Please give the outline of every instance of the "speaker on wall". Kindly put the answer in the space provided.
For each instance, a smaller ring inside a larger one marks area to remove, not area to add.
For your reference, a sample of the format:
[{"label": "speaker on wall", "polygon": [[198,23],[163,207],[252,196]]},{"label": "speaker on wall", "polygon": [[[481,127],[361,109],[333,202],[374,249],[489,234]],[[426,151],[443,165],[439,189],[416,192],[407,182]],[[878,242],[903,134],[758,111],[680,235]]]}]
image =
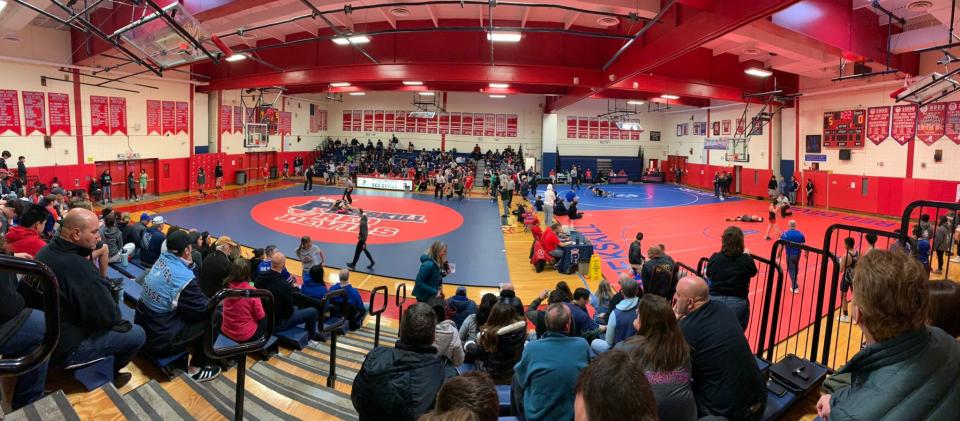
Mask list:
[{"label": "speaker on wall", "polygon": [[839,160],[850,160],[851,158],[851,150],[849,149],[840,149],[839,152]]},{"label": "speaker on wall", "polygon": [[940,149],[936,150],[935,149],[934,160],[936,162],[941,162],[942,160],[942,152],[944,152]]}]

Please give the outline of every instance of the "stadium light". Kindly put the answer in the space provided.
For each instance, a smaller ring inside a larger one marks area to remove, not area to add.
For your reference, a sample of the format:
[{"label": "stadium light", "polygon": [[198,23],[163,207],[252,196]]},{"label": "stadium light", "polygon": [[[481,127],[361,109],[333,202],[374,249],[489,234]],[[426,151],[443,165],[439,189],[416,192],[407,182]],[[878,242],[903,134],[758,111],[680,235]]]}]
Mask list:
[{"label": "stadium light", "polygon": [[679,99],[679,96],[670,94],[662,94],[660,97],[664,99],[673,100]]},{"label": "stadium light", "polygon": [[522,33],[517,32],[493,31],[487,33],[487,40],[494,42],[519,42],[522,38]]},{"label": "stadium light", "polygon": [[420,81],[402,81],[403,85],[408,86],[422,86],[424,82]]},{"label": "stadium light", "polygon": [[365,92],[350,92],[349,95],[352,96],[364,96],[365,94]]},{"label": "stadium light", "polygon": [[491,98],[496,98],[498,99],[507,97],[505,96],[507,95],[500,94],[492,94],[488,96]]},{"label": "stadium light", "polygon": [[236,53],[225,59],[226,61],[231,62],[235,62],[244,60],[248,57],[244,54],[238,53]]},{"label": "stadium light", "polygon": [[491,88],[500,89],[505,89],[509,87],[510,85],[506,83],[489,83],[489,85],[487,85]]},{"label": "stadium light", "polygon": [[336,37],[332,38],[333,42],[338,45],[359,44],[365,44],[370,42],[370,38],[363,35],[358,36],[340,37]]},{"label": "stadium light", "polygon": [[771,76],[773,73],[768,70],[756,67],[751,67],[744,70],[744,73],[753,76],[764,78]]},{"label": "stadium light", "polygon": [[338,88],[343,87],[348,87],[352,85],[348,82],[334,82],[329,84],[331,85],[329,86]]}]

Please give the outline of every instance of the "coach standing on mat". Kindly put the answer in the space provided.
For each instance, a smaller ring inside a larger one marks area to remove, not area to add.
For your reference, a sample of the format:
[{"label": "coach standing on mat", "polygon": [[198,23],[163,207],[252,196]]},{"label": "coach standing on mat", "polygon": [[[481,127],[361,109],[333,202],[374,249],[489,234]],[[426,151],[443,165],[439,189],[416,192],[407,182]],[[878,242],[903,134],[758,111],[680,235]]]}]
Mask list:
[{"label": "coach standing on mat", "polygon": [[346,265],[353,271],[362,251],[371,263],[366,267],[370,269],[376,264],[367,248],[368,226],[367,218],[362,209],[358,209],[360,217],[358,243],[357,241],[354,257],[352,262]]},{"label": "coach standing on mat", "polygon": [[[786,249],[787,267],[788,274],[790,278],[792,286],[792,291],[794,294],[799,293],[799,288],[797,280],[801,248],[794,246],[788,245],[783,248]],[[805,238],[803,233],[798,230],[795,219],[788,222],[789,229],[781,235],[781,239],[792,243],[805,244]]]}]

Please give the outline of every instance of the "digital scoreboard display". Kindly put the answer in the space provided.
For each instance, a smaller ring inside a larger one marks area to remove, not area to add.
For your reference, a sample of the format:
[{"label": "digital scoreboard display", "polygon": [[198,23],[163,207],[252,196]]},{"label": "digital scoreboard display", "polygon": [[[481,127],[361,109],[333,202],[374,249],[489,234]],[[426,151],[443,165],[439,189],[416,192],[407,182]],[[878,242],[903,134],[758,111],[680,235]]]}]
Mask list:
[{"label": "digital scoreboard display", "polygon": [[864,146],[866,111],[860,108],[859,110],[848,110],[829,112],[824,113],[823,130],[823,147],[832,148],[851,148],[855,147],[860,148]]}]

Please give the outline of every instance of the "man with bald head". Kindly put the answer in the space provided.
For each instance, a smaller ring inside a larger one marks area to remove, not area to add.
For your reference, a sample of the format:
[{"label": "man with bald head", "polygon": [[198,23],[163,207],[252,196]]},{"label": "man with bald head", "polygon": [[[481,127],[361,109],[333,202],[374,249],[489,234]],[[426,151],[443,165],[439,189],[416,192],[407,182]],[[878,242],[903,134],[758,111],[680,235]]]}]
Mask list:
[{"label": "man with bald head", "polygon": [[321,340],[317,327],[319,312],[312,307],[298,308],[294,305],[294,288],[283,274],[286,261],[285,255],[277,250],[270,258],[270,269],[259,274],[255,281],[255,288],[260,289],[266,289],[273,294],[275,313],[275,331],[281,331],[286,330],[303,323],[312,340]]},{"label": "man with bald head", "polygon": [[[65,214],[61,222],[60,234],[38,252],[36,259],[50,267],[58,279],[60,304],[60,340],[50,359],[54,366],[68,366],[88,362],[109,356],[114,356],[114,384],[120,388],[130,380],[131,374],[119,372],[136,354],[144,344],[145,334],[142,328],[121,318],[117,302],[107,282],[89,258],[100,240],[98,218],[92,211],[76,207]],[[39,305],[43,292],[29,282],[24,295],[33,295]]]},{"label": "man with bald head", "polygon": [[684,336],[691,349],[693,385],[700,417],[711,415],[724,417],[731,420],[759,420],[763,415],[767,397],[764,377],[757,366],[741,327],[732,311],[725,304],[710,300],[708,284],[697,276],[686,276],[679,281],[673,299],[672,305]]},{"label": "man with bald head", "polygon": [[336,297],[330,300],[334,305],[331,309],[331,316],[336,317],[346,317],[348,321],[348,325],[349,330],[356,330],[361,328],[368,311],[359,293],[351,284],[349,280],[350,272],[347,268],[342,268],[339,272],[339,283],[335,284],[330,288],[329,293],[342,289],[346,290],[346,299],[348,307],[348,314],[344,315],[340,315],[340,306],[343,302],[342,298]]}]

